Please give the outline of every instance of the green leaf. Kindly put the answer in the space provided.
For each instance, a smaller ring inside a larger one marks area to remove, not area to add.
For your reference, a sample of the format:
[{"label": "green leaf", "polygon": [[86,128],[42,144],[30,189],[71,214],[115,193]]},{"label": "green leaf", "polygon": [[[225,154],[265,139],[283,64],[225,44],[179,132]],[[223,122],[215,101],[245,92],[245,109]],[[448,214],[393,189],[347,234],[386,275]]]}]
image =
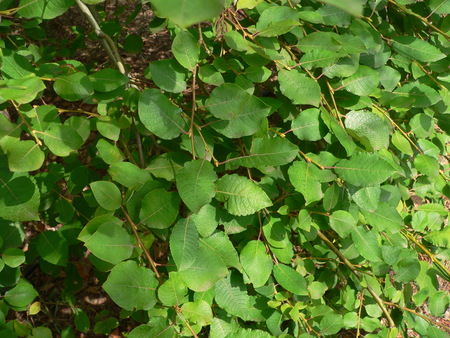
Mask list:
[{"label": "green leaf", "polygon": [[188,321],[198,324],[202,326],[210,325],[213,320],[213,315],[211,307],[205,300],[197,300],[199,301],[185,303],[181,307],[181,312]]},{"label": "green leaf", "polygon": [[25,262],[25,256],[24,251],[18,248],[9,248],[4,251],[3,250],[2,258],[4,262],[4,264],[12,268],[14,268],[18,267]]},{"label": "green leaf", "polygon": [[33,18],[52,19],[65,13],[75,2],[75,0],[21,0],[19,6],[19,13],[22,17],[29,18]]},{"label": "green leaf", "polygon": [[183,202],[188,206],[190,210],[196,213],[205,205],[210,203],[215,194],[214,183],[217,179],[217,175],[212,164],[204,160],[194,160],[184,164],[183,169],[177,174],[176,178],[178,191]]},{"label": "green leaf", "polygon": [[345,126],[369,151],[384,149],[388,148],[389,142],[389,138],[391,129],[388,124],[386,124],[380,116],[368,111],[352,111],[346,114],[345,122]]},{"label": "green leaf", "polygon": [[82,138],[76,130],[69,126],[63,125],[55,125],[50,129],[45,132],[44,138],[44,142],[49,149],[54,155],[64,157],[69,156],[73,152],[77,151],[81,147],[84,142]]},{"label": "green leaf", "polygon": [[357,220],[348,212],[344,210],[337,210],[330,215],[330,224],[331,228],[337,232],[341,238],[346,238],[352,233],[353,229],[357,224]]},{"label": "green leaf", "polygon": [[217,211],[215,207],[209,204],[204,206],[195,214],[191,216],[192,221],[196,224],[197,229],[199,233],[202,237],[207,237],[211,235],[216,230],[218,223],[216,219],[216,215]]},{"label": "green leaf", "polygon": [[3,62],[0,69],[1,70],[3,79],[21,79],[35,72],[35,70],[28,59],[18,53],[14,52],[7,48],[2,48],[3,54],[2,60]]},{"label": "green leaf", "polygon": [[123,156],[119,148],[110,143],[106,140],[102,138],[97,142],[97,143],[96,147],[102,160],[106,163],[109,164],[114,164],[119,163],[123,161]]},{"label": "green leaf", "polygon": [[401,259],[394,268],[395,274],[394,279],[398,282],[402,283],[406,283],[414,281],[418,276],[420,272],[420,264],[418,260],[414,258],[408,258]]},{"label": "green leaf", "polygon": [[406,137],[402,135],[399,131],[395,131],[392,136],[392,143],[397,149],[406,154],[410,156],[413,156],[414,152],[413,151],[410,143],[406,138]]},{"label": "green leaf", "polygon": [[343,126],[339,124],[333,116],[324,109],[321,109],[321,116],[324,122],[327,126],[333,133],[339,141],[346,151],[348,156],[351,156],[354,152],[357,146],[353,140],[343,127]]},{"label": "green leaf", "polygon": [[106,181],[98,181],[90,183],[90,186],[93,192],[95,198],[101,207],[107,210],[115,210],[121,207],[122,203],[122,198],[121,193],[118,187],[114,183]]},{"label": "green leaf", "polygon": [[147,268],[138,266],[136,262],[132,261],[126,261],[118,264],[113,268],[106,281],[103,285],[104,289],[115,303],[124,309],[129,311],[138,310],[148,310],[153,308],[157,301],[156,290],[158,283],[153,272]]},{"label": "green leaf", "polygon": [[0,166],[0,177],[1,181],[0,190],[0,217],[6,220],[15,221],[21,221],[40,220],[39,215],[40,193],[34,178],[25,174],[17,173],[13,174]]},{"label": "green leaf", "polygon": [[375,70],[374,70],[367,66],[361,65],[354,74],[347,78],[342,81],[342,86],[348,91],[356,95],[363,96],[371,95],[379,85],[380,74]]},{"label": "green leaf", "polygon": [[187,27],[200,22],[211,19],[221,13],[224,8],[224,0],[149,0],[155,7],[158,16],[166,17],[171,21],[181,27]]},{"label": "green leaf", "polygon": [[248,276],[251,282],[255,288],[263,286],[267,281],[272,272],[273,263],[271,258],[267,252],[266,253],[266,248],[263,242],[258,240],[254,240],[248,242],[242,250],[240,254],[240,260],[243,268],[245,272]]},{"label": "green leaf", "polygon": [[146,182],[151,181],[150,173],[143,169],[138,168],[137,166],[129,162],[120,162],[118,163],[113,163],[110,167],[108,171],[112,178],[114,180],[119,183],[128,188],[137,190],[143,186]]},{"label": "green leaf", "polygon": [[[363,12],[363,7],[365,4],[365,0],[342,0],[344,1],[338,0],[322,0],[321,2],[328,4],[344,11],[353,16],[357,17],[361,17]],[[329,333],[325,333],[323,334],[327,334]]]},{"label": "green leaf", "polygon": [[199,61],[200,53],[200,49],[199,45],[197,41],[190,32],[186,30],[182,30],[177,34],[173,40],[172,47],[172,52],[175,57],[180,64],[187,69],[191,71],[195,68]]},{"label": "green leaf", "polygon": [[316,81],[308,77],[297,68],[293,69],[294,70],[288,71],[283,69],[279,70],[278,75],[278,80],[280,85],[280,89],[283,94],[291,100],[294,104],[301,105],[310,105],[318,107],[320,102],[320,88]]},{"label": "green leaf", "polygon": [[128,77],[115,69],[109,68],[105,68],[95,73],[90,75],[89,78],[91,80],[94,90],[101,92],[110,92],[128,83],[129,81]]},{"label": "green leaf", "polygon": [[188,291],[187,287],[184,283],[181,277],[178,272],[169,272],[169,279],[164,282],[158,289],[158,297],[163,305],[171,307],[172,306],[179,306],[184,303],[188,301],[188,296],[187,298]]},{"label": "green leaf", "polygon": [[439,93],[435,90],[428,86],[420,83],[410,83],[398,88],[394,93],[401,98],[409,100],[413,107],[422,108],[428,107],[437,103],[441,100]]},{"label": "green leaf", "polygon": [[218,86],[222,85],[224,82],[223,76],[221,74],[213,65],[209,64],[205,64],[199,68],[198,74],[199,78],[201,81],[211,85]]},{"label": "green leaf", "polygon": [[335,175],[329,170],[321,170],[311,162],[301,161],[295,161],[290,167],[288,171],[290,181],[296,190],[304,196],[307,205],[311,203],[322,199],[323,195],[321,183],[329,182],[335,179]]},{"label": "green leaf", "polygon": [[150,63],[149,68],[151,73],[151,77],[157,86],[164,90],[175,93],[180,93],[186,90],[186,84],[185,80],[186,76],[184,69],[173,59],[164,59],[166,60],[161,60]]},{"label": "green leaf", "polygon": [[54,83],[53,87],[56,93],[62,98],[68,101],[75,101],[85,99],[92,95],[94,92],[94,87],[88,76],[82,72],[78,72],[68,75],[63,75],[57,78]]},{"label": "green leaf", "polygon": [[341,55],[333,51],[326,50],[320,49],[313,49],[303,55],[299,61],[299,64],[303,67],[309,70],[315,67],[327,67],[333,64],[339,59]]},{"label": "green leaf", "polygon": [[24,141],[8,142],[7,147],[7,152],[9,169],[13,172],[25,172],[38,170],[42,165],[45,159],[45,154],[41,150],[38,144],[33,141],[29,140],[28,141]]},{"label": "green leaf", "polygon": [[187,269],[194,263],[197,258],[199,249],[199,236],[194,222],[189,218],[178,220],[173,229],[170,238],[170,250],[175,263],[179,270]]},{"label": "green leaf", "polygon": [[234,164],[246,167],[255,167],[274,166],[283,165],[292,162],[298,153],[298,147],[286,139],[279,137],[273,138],[255,138],[252,143],[252,146],[250,150],[250,155],[243,156],[228,160]]},{"label": "green leaf", "polygon": [[141,209],[139,215],[141,222],[150,228],[163,229],[169,228],[175,220],[178,214],[179,198],[175,192],[168,192],[163,189],[154,189],[148,193],[143,197]]},{"label": "green leaf", "polygon": [[4,297],[5,301],[11,306],[20,308],[25,307],[31,303],[38,295],[38,292],[34,289],[32,285],[24,279],[21,279],[17,285],[12,289],[5,292]]},{"label": "green leaf", "polygon": [[432,295],[429,299],[428,306],[428,308],[433,316],[440,317],[442,317],[449,307],[449,296],[444,290],[440,290]]},{"label": "green leaf", "polygon": [[438,175],[439,173],[440,165],[437,159],[433,157],[423,154],[418,154],[414,160],[414,165],[416,168],[420,173],[430,177],[434,177]]},{"label": "green leaf", "polygon": [[375,232],[367,230],[362,226],[355,226],[351,234],[354,244],[360,255],[366,259],[372,262],[378,262],[382,261],[382,256],[380,247]]},{"label": "green leaf", "polygon": [[227,174],[220,178],[216,183],[216,199],[225,203],[225,207],[230,214],[237,216],[244,216],[252,214],[264,208],[271,206],[272,202],[264,191],[257,185],[248,179],[236,174],[229,175]]},{"label": "green leaf", "polygon": [[207,246],[217,254],[225,264],[228,267],[233,267],[242,272],[242,267],[236,250],[234,246],[229,237],[225,233],[220,231],[217,231],[209,237],[200,239],[201,242]]},{"label": "green leaf", "polygon": [[168,181],[174,181],[177,175],[183,168],[185,162],[189,161],[190,157],[187,154],[179,152],[168,152],[154,158],[146,168],[152,175],[158,178],[163,178]]},{"label": "green leaf", "polygon": [[123,43],[123,47],[125,51],[135,54],[142,53],[142,51],[144,44],[142,39],[139,35],[133,34],[128,34],[125,38]]},{"label": "green leaf", "polygon": [[42,259],[52,264],[66,267],[69,254],[69,245],[67,241],[60,231],[46,231],[39,234],[37,245],[37,250]]},{"label": "green leaf", "polygon": [[95,232],[85,241],[85,246],[97,257],[105,261],[113,264],[117,264],[130,257],[133,251],[133,241],[131,235],[120,225],[114,222],[105,222],[99,226]]},{"label": "green leaf", "polygon": [[392,46],[395,50],[401,54],[413,60],[416,60],[422,62],[431,62],[440,60],[446,57],[439,49],[427,42],[418,38],[411,36],[401,36],[393,38]]},{"label": "green leaf", "polygon": [[333,314],[328,314],[322,318],[320,322],[321,334],[326,336],[333,335],[339,332],[344,326],[343,319],[342,315],[335,313],[331,313]]},{"label": "green leaf", "polygon": [[168,140],[178,137],[183,131],[185,124],[185,122],[181,116],[181,109],[175,105],[164,95],[159,90],[153,89],[145,89],[141,94],[139,100],[139,117],[141,121],[147,129],[159,137]]},{"label": "green leaf", "polygon": [[4,81],[0,81],[0,99],[7,100],[15,100],[21,104],[30,102],[34,100],[40,91],[45,90],[45,85],[41,79],[33,74],[31,74],[19,79],[12,79]]},{"label": "green leaf", "polygon": [[212,249],[201,242],[200,242],[197,256],[194,262],[189,267],[179,271],[180,275],[187,286],[192,290],[196,292],[203,292],[212,288],[215,284],[229,273],[226,266],[218,254]]},{"label": "green leaf", "polygon": [[288,291],[301,296],[307,296],[308,292],[307,288],[306,281],[302,275],[298,272],[292,268],[286,265],[282,264],[276,264],[273,268],[274,277],[281,286]]},{"label": "green leaf", "polygon": [[244,320],[261,321],[265,319],[262,314],[261,311],[255,308],[256,298],[248,294],[245,286],[240,276],[236,274],[232,274],[224,278],[217,283],[215,287],[215,300],[218,306],[225,310],[229,314],[240,317]]},{"label": "green leaf", "polygon": [[264,37],[272,37],[284,34],[288,32],[298,25],[298,12],[290,7],[284,6],[269,6],[262,12],[256,25],[256,35]]},{"label": "green leaf", "polygon": [[326,133],[326,129],[320,117],[320,110],[313,108],[302,111],[292,122],[291,129],[294,134],[301,140],[313,141],[317,141],[323,138]]},{"label": "green leaf", "polygon": [[225,83],[219,87],[215,88],[206,102],[206,107],[211,113],[215,117],[222,120],[211,124],[213,128],[227,137],[234,138],[238,138],[254,134],[259,128],[264,119],[270,113],[270,107],[261,100],[254,96],[235,84]]},{"label": "green leaf", "polygon": [[363,153],[358,153],[350,158],[349,160],[345,159],[340,161],[336,164],[335,170],[339,177],[351,184],[358,186],[371,186],[381,184],[397,172],[389,163],[375,154]]},{"label": "green leaf", "polygon": [[380,202],[378,205],[376,210],[363,210],[362,212],[367,222],[380,232],[386,231],[389,233],[396,233],[400,231],[403,227],[404,223],[403,219],[397,211],[395,207],[390,205],[385,202]]}]

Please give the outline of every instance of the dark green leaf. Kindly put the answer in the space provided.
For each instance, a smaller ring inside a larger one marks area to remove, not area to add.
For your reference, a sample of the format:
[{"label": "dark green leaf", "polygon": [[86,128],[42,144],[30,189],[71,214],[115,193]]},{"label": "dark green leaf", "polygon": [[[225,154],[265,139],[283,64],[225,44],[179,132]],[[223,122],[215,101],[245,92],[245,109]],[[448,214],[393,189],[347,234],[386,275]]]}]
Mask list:
[{"label": "dark green leaf", "polygon": [[192,71],[199,61],[200,49],[197,41],[189,31],[183,30],[178,33],[175,37],[173,41],[172,48],[172,52],[179,63],[188,70]]},{"label": "dark green leaf", "polygon": [[302,73],[296,68],[290,71],[282,69],[278,72],[278,80],[280,84],[280,88],[282,93],[291,100],[294,104],[303,105],[308,105],[319,106],[320,100],[320,88],[316,81],[312,79],[307,77],[306,74]]}]

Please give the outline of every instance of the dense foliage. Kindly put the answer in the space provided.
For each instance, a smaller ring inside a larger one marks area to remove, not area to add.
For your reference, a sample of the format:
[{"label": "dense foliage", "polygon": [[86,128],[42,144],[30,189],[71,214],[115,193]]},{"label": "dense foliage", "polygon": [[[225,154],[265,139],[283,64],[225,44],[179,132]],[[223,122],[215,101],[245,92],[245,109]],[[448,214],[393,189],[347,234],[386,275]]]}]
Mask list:
[{"label": "dense foliage", "polygon": [[[108,13],[108,0],[3,0],[0,4],[0,111],[0,283],[4,297],[0,302],[0,336],[72,337],[82,332],[107,334],[119,324],[114,316],[91,324],[77,304],[77,293],[83,286],[75,263],[87,255],[104,290],[122,310],[120,316],[139,322],[127,337],[207,336],[212,337],[290,337],[331,336],[346,332],[369,337],[395,337],[413,332],[423,337],[448,337],[449,327],[440,320],[449,306],[449,293],[441,287],[450,277],[446,262],[450,257],[450,229],[447,225],[449,196],[450,86],[450,2],[443,0],[236,0],[141,0],[122,26],[117,18],[127,5]],[[71,306],[74,325],[58,332],[62,328],[31,324],[45,301],[23,272],[31,264],[39,264],[39,269],[53,277],[65,272],[64,293],[60,301]],[[144,30],[169,30],[173,57],[153,61],[136,77],[129,74],[130,67],[121,60],[122,50],[139,56],[146,53],[142,36],[126,32],[140,13],[153,9],[155,16]],[[91,25],[66,27],[74,38],[57,40],[49,36],[50,23],[70,10]],[[77,54],[88,39],[96,40],[109,55],[110,65],[77,60]],[[25,226],[36,233],[24,249]],[[26,311],[29,321],[15,319],[10,314]]]}]

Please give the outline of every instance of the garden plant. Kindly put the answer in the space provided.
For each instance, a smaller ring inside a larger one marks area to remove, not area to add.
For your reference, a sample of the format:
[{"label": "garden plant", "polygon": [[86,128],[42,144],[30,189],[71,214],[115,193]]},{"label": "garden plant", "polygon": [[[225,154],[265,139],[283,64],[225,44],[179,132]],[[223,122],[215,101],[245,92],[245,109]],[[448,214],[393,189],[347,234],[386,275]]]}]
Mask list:
[{"label": "garden plant", "polygon": [[[314,337],[325,336],[406,337],[448,337],[450,333],[449,308],[450,272],[449,181],[450,119],[450,0],[147,0],[137,1],[101,0],[1,0],[0,7],[0,337],[71,337],[115,334],[128,337]],[[86,286],[83,265],[118,311],[103,311],[93,318],[81,304],[80,294]],[[63,282],[52,300],[31,276],[36,273]],[[165,38],[159,58],[146,59],[152,34]],[[69,310],[69,319],[60,324],[57,319],[63,307]]]}]

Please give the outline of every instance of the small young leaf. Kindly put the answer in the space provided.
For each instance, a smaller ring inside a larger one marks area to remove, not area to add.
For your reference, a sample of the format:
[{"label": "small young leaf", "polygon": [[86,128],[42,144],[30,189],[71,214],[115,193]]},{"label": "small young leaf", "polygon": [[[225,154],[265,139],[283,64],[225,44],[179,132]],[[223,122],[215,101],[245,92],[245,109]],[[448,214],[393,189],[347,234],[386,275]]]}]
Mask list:
[{"label": "small young leaf", "polygon": [[225,207],[231,215],[244,216],[252,214],[264,208],[271,206],[272,202],[264,191],[258,186],[247,178],[234,174],[232,175],[225,175],[216,182],[216,199],[225,203]]},{"label": "small young leaf", "polygon": [[108,293],[111,298],[116,304],[125,309],[130,311],[137,310],[149,310],[157,303],[156,290],[158,283],[153,272],[147,268],[138,266],[136,262],[132,261],[126,261],[118,264],[113,268],[106,281],[103,285],[104,290]]}]

